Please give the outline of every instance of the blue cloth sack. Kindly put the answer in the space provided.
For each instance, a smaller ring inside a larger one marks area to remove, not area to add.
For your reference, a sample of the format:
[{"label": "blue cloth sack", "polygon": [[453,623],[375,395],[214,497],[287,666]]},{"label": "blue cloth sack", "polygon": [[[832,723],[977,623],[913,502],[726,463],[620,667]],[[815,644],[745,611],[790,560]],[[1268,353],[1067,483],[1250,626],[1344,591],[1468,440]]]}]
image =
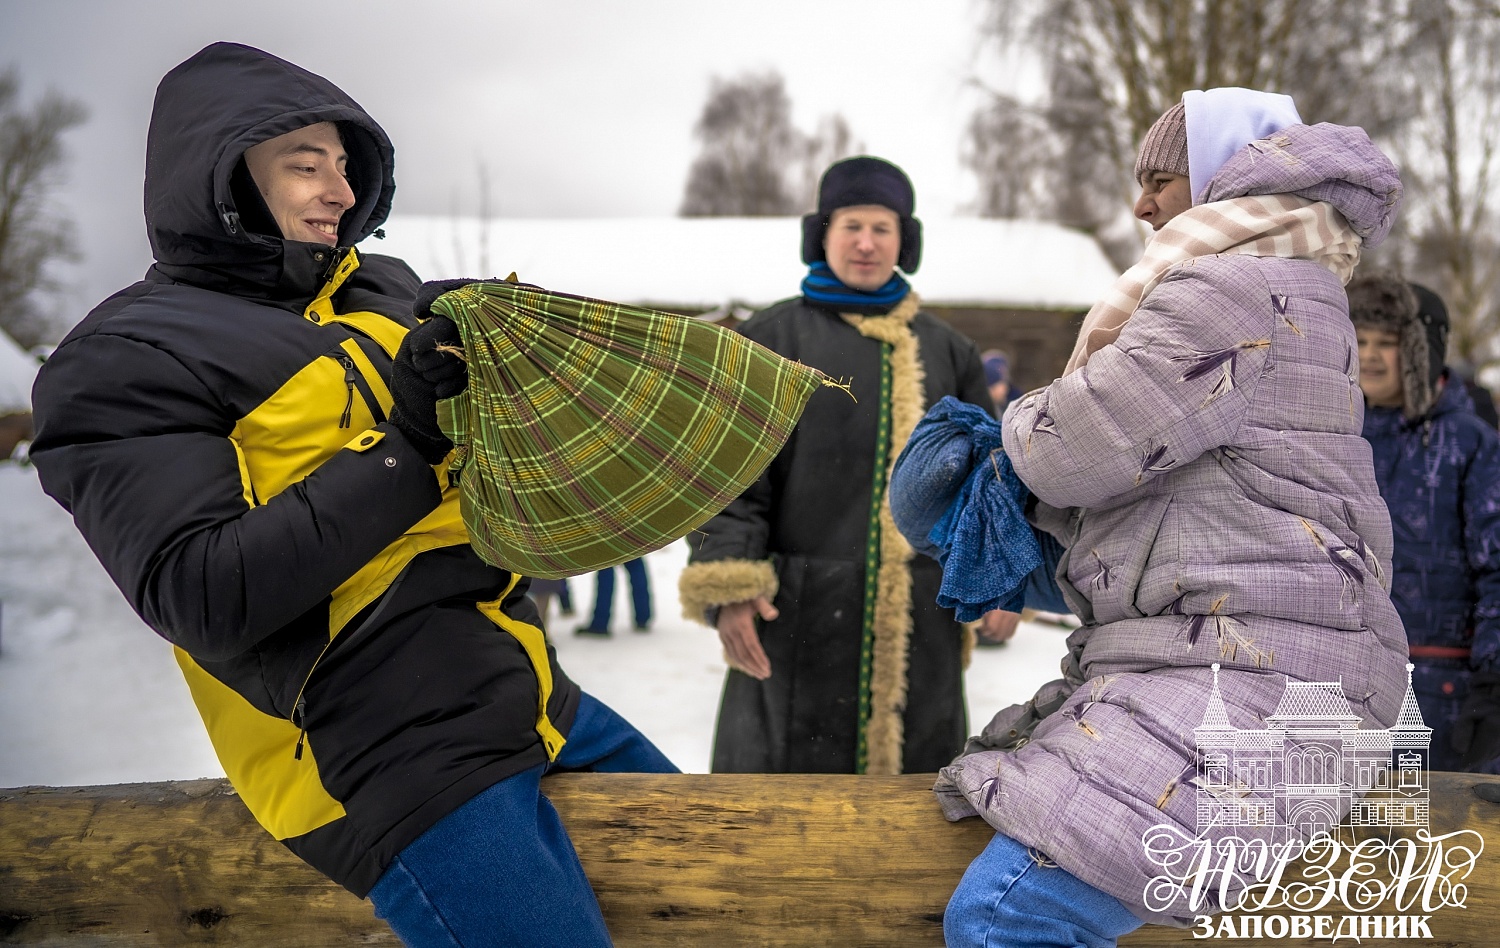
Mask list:
[{"label": "blue cloth sack", "polygon": [[[955,500],[974,466],[974,445],[968,430],[956,425],[940,424],[932,421],[936,406],[915,428],[893,468],[888,492],[893,519],[898,529],[916,551],[940,560],[940,549],[928,538],[929,534]],[[950,395],[942,401],[965,405]]]},{"label": "blue cloth sack", "polygon": [[[982,409],[947,395],[918,423],[893,468],[889,492],[892,515],[899,530],[917,550],[935,557],[944,567],[937,604],[955,610],[958,621],[973,621],[992,609],[1019,611],[1026,602],[1028,579],[1044,562],[1035,534],[1023,514],[1030,492],[1016,475],[1003,450],[1000,425]],[[1036,580],[1043,587],[1055,587],[1049,574]]]}]

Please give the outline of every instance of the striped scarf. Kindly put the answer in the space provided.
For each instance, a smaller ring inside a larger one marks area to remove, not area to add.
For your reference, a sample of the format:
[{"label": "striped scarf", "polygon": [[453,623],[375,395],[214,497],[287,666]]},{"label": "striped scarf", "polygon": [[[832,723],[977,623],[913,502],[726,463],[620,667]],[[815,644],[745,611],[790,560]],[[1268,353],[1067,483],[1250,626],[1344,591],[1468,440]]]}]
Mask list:
[{"label": "striped scarf", "polygon": [[810,265],[808,274],[802,282],[803,295],[814,303],[839,312],[849,312],[868,315],[885,314],[910,292],[910,284],[897,272],[893,272],[891,278],[878,289],[868,292],[849,287],[836,276],[825,261],[817,261]]},{"label": "striped scarf", "polygon": [[1346,283],[1358,262],[1362,242],[1332,205],[1288,194],[1236,197],[1194,207],[1176,216],[1152,237],[1141,260],[1120,276],[1086,316],[1064,375],[1082,367],[1094,352],[1114,342],[1143,298],[1158,284],[1171,266],[1193,258],[1217,253],[1304,259],[1323,265]]}]

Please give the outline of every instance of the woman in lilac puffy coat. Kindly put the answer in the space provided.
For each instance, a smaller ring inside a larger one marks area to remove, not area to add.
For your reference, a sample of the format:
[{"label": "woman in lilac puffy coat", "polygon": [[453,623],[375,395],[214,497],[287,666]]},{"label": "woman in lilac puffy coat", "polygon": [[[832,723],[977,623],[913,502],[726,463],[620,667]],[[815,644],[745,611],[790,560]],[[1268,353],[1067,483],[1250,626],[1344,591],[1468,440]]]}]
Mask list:
[{"label": "woman in lilac puffy coat", "polygon": [[1071,636],[1063,675],[1026,704],[1004,710],[939,777],[938,796],[950,820],[979,814],[999,831],[959,885],[944,919],[951,945],[1108,945],[1143,921],[1182,925],[1217,908],[1149,900],[1145,889],[1160,870],[1143,851],[1142,834],[1159,824],[1197,835],[1194,777],[1202,763],[1193,735],[1212,705],[1236,728],[1262,728],[1291,682],[1340,682],[1351,715],[1372,729],[1394,724],[1407,689],[1405,635],[1383,584],[1391,558],[1391,526],[1362,436],[1357,347],[1344,290],[1363,246],[1377,244],[1389,231],[1401,191],[1396,169],[1359,128],[1303,124],[1290,98],[1240,88],[1189,92],[1151,128],[1139,155],[1137,216],[1156,230],[1143,257],[1088,314],[1064,377],[1010,405],[1003,420],[1005,450],[1037,501],[1031,519],[1067,547],[1057,578],[1082,627]]}]

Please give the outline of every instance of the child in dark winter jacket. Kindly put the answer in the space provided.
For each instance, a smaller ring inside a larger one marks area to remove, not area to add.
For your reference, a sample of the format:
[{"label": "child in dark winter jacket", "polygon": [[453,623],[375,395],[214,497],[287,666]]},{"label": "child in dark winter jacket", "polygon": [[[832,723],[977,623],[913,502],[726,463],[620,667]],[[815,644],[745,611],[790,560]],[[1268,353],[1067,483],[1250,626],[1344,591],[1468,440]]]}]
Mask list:
[{"label": "child in dark winter jacket", "polygon": [[1443,301],[1428,289],[1379,271],[1357,277],[1347,287],[1360,350],[1360,383],[1367,405],[1362,433],[1371,444],[1380,491],[1390,511],[1395,542],[1391,596],[1405,626],[1414,665],[1413,688],[1425,722],[1433,730],[1430,765],[1435,770],[1474,770],[1500,774],[1500,436],[1475,415],[1467,388],[1443,369],[1449,319]]}]

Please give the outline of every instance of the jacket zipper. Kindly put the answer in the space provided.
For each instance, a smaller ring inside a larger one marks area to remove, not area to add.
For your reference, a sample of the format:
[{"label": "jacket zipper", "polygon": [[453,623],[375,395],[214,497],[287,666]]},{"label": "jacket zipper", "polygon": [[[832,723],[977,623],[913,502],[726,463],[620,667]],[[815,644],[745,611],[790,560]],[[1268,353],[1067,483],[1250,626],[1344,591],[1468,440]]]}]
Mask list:
[{"label": "jacket zipper", "polygon": [[334,639],[330,639],[320,652],[307,673],[295,699],[293,708],[289,719],[292,724],[299,729],[298,737],[294,750],[294,760],[298,761],[302,759],[308,731],[307,725],[306,704],[305,692],[313,674],[333,643]]},{"label": "jacket zipper", "polygon": [[352,357],[342,350],[326,354],[344,369],[344,381],[346,388],[346,402],[340,417],[339,428],[346,429],[352,426],[352,407],[357,389],[376,424],[387,421],[386,415],[368,381],[359,371]]},{"label": "jacket zipper", "polygon": [[[289,721],[300,730],[294,750],[294,760],[302,760],[308,732],[307,719],[306,689],[316,669],[338,638],[345,634],[342,629],[330,638],[310,667],[296,696]],[[355,638],[382,618],[397,591],[403,584],[410,566],[409,561],[378,600],[379,604],[360,625],[345,636],[346,643]]]},{"label": "jacket zipper", "polygon": [[352,420],[352,408],[355,391],[355,380],[357,376],[356,368],[352,358],[345,354],[341,354],[335,357],[345,370],[345,382],[347,391],[346,404],[340,417],[339,428],[346,429],[350,427]]},{"label": "jacket zipper", "polygon": [[299,734],[294,752],[294,760],[301,761],[307,736],[306,717],[306,703],[305,698],[300,693],[293,710],[291,720],[293,724],[299,728]]},{"label": "jacket zipper", "polygon": [[[327,355],[343,367],[346,390],[346,402],[340,417],[339,428],[346,429],[352,426],[352,409],[356,387],[376,423],[385,422],[386,416],[368,381],[360,374],[352,357],[341,349]],[[308,671],[295,699],[290,722],[300,730],[294,750],[294,760],[302,760],[307,737],[305,690],[313,674],[340,633],[335,633],[319,654]],[[350,633],[351,638],[375,621],[384,610],[383,603],[359,628]],[[381,597],[385,599],[399,587],[405,574],[404,570]]]}]

